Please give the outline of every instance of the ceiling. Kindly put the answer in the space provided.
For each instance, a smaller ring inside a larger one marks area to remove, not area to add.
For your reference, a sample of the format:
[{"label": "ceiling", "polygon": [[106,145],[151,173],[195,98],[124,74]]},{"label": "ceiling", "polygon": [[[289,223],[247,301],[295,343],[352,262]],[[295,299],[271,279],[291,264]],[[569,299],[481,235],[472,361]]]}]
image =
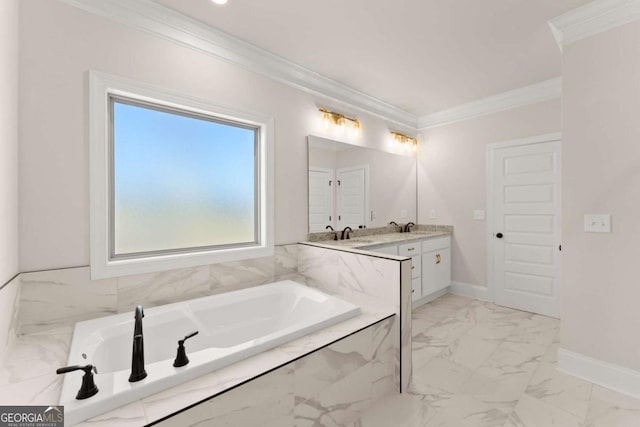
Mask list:
[{"label": "ceiling", "polygon": [[320,2],[294,0],[230,0],[226,6],[216,6],[209,0],[154,0],[159,3],[206,23],[291,61],[418,116],[426,115],[502,92],[561,76],[561,53],[547,23],[549,19],[589,2],[585,0],[327,0]]}]

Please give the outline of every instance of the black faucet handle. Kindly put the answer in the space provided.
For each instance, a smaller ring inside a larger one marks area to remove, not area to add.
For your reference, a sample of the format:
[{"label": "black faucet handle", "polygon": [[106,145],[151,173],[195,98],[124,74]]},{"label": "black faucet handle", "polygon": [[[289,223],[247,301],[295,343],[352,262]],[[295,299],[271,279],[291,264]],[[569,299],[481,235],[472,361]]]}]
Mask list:
[{"label": "black faucet handle", "polygon": [[86,374],[87,373],[91,373],[92,371],[97,374],[97,369],[98,368],[93,365],[89,364],[89,365],[82,366],[78,365],[74,365],[57,369],[56,372],[58,374],[63,374],[79,370],[84,370]]},{"label": "black faucet handle", "polygon": [[181,367],[186,365],[190,362],[186,354],[186,350],[184,346],[184,342],[188,339],[198,334],[199,331],[195,331],[185,336],[183,339],[178,341],[178,347],[176,357],[173,364],[174,367]]},{"label": "black faucet handle", "polygon": [[181,340],[178,341],[183,343],[188,339],[193,337],[199,333],[199,331],[195,331],[187,335]]},{"label": "black faucet handle", "polygon": [[98,393],[98,388],[95,384],[93,377],[93,373],[97,374],[97,368],[93,365],[89,364],[84,366],[76,365],[60,368],[56,370],[56,374],[63,374],[79,370],[83,370],[84,374],[82,379],[82,383],[81,387],[76,396],[76,399],[79,400],[86,399]]}]

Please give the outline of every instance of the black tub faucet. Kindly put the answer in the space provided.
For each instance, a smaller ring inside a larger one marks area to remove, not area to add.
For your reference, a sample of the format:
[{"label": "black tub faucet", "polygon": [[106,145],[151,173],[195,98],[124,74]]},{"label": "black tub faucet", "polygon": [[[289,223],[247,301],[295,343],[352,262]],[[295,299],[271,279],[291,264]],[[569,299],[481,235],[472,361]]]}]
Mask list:
[{"label": "black tub faucet", "polygon": [[328,225],[324,228],[327,230],[335,231],[334,230],[334,228],[330,225]]},{"label": "black tub faucet", "polygon": [[346,234],[346,239],[350,239],[349,232],[352,231],[351,227],[346,226],[342,231],[341,236],[341,240],[344,240],[345,238],[345,232]]},{"label": "black tub faucet", "polygon": [[148,377],[145,369],[144,354],[144,346],[142,322],[144,315],[143,307],[139,304],[135,309],[135,323],[133,337],[132,364],[130,377],[129,378],[129,382],[136,382]]}]

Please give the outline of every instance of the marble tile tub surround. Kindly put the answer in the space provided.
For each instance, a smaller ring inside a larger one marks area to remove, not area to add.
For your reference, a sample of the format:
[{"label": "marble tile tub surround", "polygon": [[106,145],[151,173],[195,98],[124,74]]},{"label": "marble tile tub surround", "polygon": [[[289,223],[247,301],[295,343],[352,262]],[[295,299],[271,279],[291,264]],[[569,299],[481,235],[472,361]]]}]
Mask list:
[{"label": "marble tile tub surround", "polygon": [[150,307],[264,284],[283,279],[297,278],[297,244],[276,246],[274,256],[153,273],[98,280],[91,280],[89,267],[84,267],[50,270],[21,274],[18,325],[18,333],[26,334],[71,325],[80,321],[128,311],[140,304]]},{"label": "marble tile tub surround", "polygon": [[640,400],[612,391],[557,370],[557,352],[559,345],[559,320],[521,311],[498,306],[488,302],[447,294],[413,311],[413,344],[414,374],[409,393],[388,396],[349,427],[450,427],[552,427],[611,427],[640,426]]},{"label": "marble tile tub surround", "polygon": [[[224,396],[237,390],[254,396],[263,388],[259,382],[253,389],[251,378],[260,377],[282,367],[293,367],[297,372],[294,384],[294,405],[299,406],[298,411],[308,418],[311,407],[319,410],[317,418],[354,420],[366,405],[393,392],[395,327],[396,318],[391,312],[374,314],[367,313],[330,327],[211,373],[83,422],[80,426],[139,426],[155,422],[201,402],[211,402],[216,409],[221,407],[215,401],[231,404]],[[58,402],[63,378],[55,373],[55,369],[66,362],[71,340],[72,326],[20,336],[6,364],[0,368],[0,394],[4,405],[50,405]],[[260,398],[244,401],[232,410],[221,409],[219,426],[228,418],[242,420],[263,409],[262,403],[271,390],[267,390]],[[206,406],[194,406],[192,410],[182,411],[177,425],[195,425],[200,414],[214,410]],[[351,403],[348,410],[333,400],[336,396]],[[303,422],[295,425],[308,425]]]},{"label": "marble tile tub surround", "polygon": [[[403,223],[401,226],[388,225],[383,227],[368,228],[362,229],[355,229],[349,234],[352,238],[372,236],[377,236],[395,233],[401,233]],[[454,227],[449,225],[418,224],[410,229],[414,232],[429,233],[441,232],[450,234],[453,233]],[[312,242],[322,242],[333,241],[335,236],[334,232],[318,232],[308,234],[307,241]],[[402,236],[403,237],[411,236],[411,231],[407,234]],[[340,235],[341,230],[335,231]]]},{"label": "marble tile tub surround", "polygon": [[411,258],[382,255],[372,255],[365,252],[341,250],[314,243],[300,243],[298,250],[298,270],[306,279],[307,284],[330,294],[336,294],[360,306],[363,310],[391,308],[398,315],[396,357],[397,389],[402,391],[407,389],[411,376]]},{"label": "marble tile tub surround", "polygon": [[201,425],[221,425],[251,427],[270,426],[274,427],[341,426],[355,421],[375,402],[393,393],[393,326],[395,316],[367,328],[249,382],[157,424],[163,427]]}]

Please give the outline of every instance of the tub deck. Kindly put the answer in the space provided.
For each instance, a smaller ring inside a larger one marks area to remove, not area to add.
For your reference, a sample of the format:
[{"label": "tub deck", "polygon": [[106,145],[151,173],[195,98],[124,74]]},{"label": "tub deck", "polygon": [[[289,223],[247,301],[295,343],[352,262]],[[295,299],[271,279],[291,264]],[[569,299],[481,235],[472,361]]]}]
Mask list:
[{"label": "tub deck", "polygon": [[[295,340],[172,388],[138,400],[95,417],[79,424],[89,426],[102,421],[113,427],[135,426],[152,424],[256,378],[321,349],[335,342],[395,315],[393,308],[386,309],[363,307],[363,312],[358,316]],[[54,330],[22,336],[16,342],[2,367],[4,379],[0,385],[0,394],[5,405],[52,405],[59,401],[62,384],[62,377],[55,374],[56,368],[66,365],[73,331],[72,327],[64,327]],[[37,355],[37,363],[34,363],[33,355]]]}]

